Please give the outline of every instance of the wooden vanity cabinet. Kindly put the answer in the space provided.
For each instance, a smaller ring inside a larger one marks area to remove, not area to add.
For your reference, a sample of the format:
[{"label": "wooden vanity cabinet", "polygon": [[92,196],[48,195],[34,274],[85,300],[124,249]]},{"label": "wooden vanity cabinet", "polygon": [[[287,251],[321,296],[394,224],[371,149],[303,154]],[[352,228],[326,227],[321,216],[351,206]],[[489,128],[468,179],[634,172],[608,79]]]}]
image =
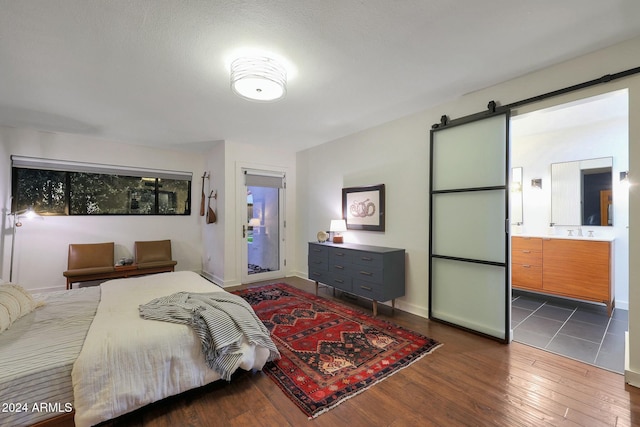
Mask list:
[{"label": "wooden vanity cabinet", "polygon": [[596,302],[605,303],[610,315],[614,305],[613,284],[611,270],[611,242],[562,239],[543,239],[543,288],[545,292]]},{"label": "wooden vanity cabinet", "polygon": [[[537,238],[516,237],[512,239],[512,287],[536,291],[554,295],[601,303],[606,304],[610,316],[614,306],[614,292],[612,276],[612,242],[606,241],[561,239],[557,238]],[[542,273],[538,275],[538,267]]]}]

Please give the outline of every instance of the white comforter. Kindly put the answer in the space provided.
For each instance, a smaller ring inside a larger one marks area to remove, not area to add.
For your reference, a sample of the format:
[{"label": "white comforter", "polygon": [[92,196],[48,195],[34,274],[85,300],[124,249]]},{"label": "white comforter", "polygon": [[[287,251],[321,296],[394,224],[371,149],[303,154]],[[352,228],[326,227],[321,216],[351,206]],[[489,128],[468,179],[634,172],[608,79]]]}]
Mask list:
[{"label": "white comforter", "polygon": [[[166,296],[179,291],[196,292],[224,291],[193,272],[173,272],[135,278],[113,280],[102,284],[102,297],[94,320],[91,326],[80,354],[73,367],[72,376],[76,414],[75,423],[77,427],[90,426],[134,410],[152,402],[207,384],[221,377],[206,365],[198,337],[187,325],[140,319],[138,307],[155,298]],[[246,352],[238,367],[246,370],[261,369],[269,356],[268,349],[243,343]]]}]

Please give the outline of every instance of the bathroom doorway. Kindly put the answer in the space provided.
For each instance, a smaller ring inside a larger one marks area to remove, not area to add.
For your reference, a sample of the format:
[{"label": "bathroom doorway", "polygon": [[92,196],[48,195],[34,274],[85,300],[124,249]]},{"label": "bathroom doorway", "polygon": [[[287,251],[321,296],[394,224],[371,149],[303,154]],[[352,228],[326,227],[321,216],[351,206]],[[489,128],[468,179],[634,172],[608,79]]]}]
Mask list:
[{"label": "bathroom doorway", "polygon": [[[611,241],[614,248],[611,266],[615,307],[611,317],[604,306],[571,299],[561,298],[539,291],[523,290],[513,286],[511,324],[514,340],[573,358],[620,373],[624,373],[624,334],[628,327],[629,276],[628,237],[629,214],[627,173],[629,164],[628,117],[628,90],[622,89],[536,110],[534,106],[527,112],[511,116],[511,165],[519,169],[521,197],[511,197],[522,205],[511,208],[512,213],[521,212],[521,218],[511,218],[511,236],[533,236],[545,239],[560,238],[580,238]],[[581,183],[574,186],[577,190],[563,195],[564,199],[576,198],[576,223],[563,218],[559,223],[554,220],[552,212],[554,181],[551,164],[581,162],[611,157],[611,205],[607,213],[608,222],[595,224],[584,221]]]}]

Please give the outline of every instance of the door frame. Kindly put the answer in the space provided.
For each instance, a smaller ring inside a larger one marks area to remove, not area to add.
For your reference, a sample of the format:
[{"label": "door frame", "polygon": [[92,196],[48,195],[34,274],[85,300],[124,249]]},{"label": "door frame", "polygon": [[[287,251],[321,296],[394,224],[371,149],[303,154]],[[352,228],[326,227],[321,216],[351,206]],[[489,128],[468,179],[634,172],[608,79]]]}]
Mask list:
[{"label": "door frame", "polygon": [[[241,284],[249,283],[266,280],[276,279],[285,277],[286,257],[286,186],[287,167],[282,167],[245,162],[236,162],[236,219],[234,228],[233,239],[236,246],[236,270]],[[279,190],[279,237],[280,241],[279,248],[280,253],[279,262],[279,270],[249,275],[247,271],[248,259],[247,237],[243,237],[243,227],[245,223],[247,199],[244,175],[245,170],[259,171],[269,175],[280,174],[284,176],[284,187]]]}]

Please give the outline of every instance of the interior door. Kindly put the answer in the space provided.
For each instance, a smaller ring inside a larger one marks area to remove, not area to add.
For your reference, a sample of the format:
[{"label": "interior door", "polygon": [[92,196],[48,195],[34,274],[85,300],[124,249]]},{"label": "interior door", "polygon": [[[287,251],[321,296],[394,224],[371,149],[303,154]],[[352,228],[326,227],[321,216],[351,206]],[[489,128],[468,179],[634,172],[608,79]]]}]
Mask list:
[{"label": "interior door", "polygon": [[284,266],[283,250],[284,222],[282,215],[285,183],[285,177],[283,173],[245,169],[244,174],[245,185],[242,194],[246,201],[246,208],[242,214],[242,230],[243,244],[242,259],[243,264],[242,281],[245,283],[281,277]]},{"label": "interior door", "polygon": [[431,131],[430,146],[431,155],[430,176],[429,297],[429,314],[431,318],[507,342],[511,340],[510,325],[510,299],[509,206],[509,112],[487,114],[481,119],[462,119]]}]

